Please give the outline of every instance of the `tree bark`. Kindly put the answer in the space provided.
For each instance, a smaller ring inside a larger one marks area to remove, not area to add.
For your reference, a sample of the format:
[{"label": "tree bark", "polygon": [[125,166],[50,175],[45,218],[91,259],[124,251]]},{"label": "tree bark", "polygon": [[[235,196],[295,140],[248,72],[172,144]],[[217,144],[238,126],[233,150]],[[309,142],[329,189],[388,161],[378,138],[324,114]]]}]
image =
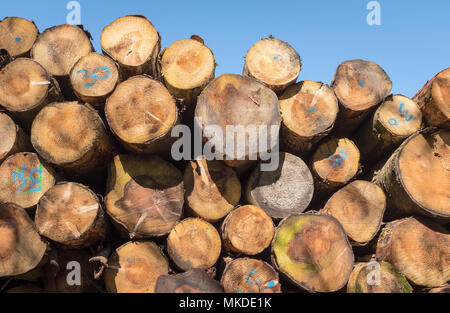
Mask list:
[{"label": "tree bark", "polygon": [[113,160],[109,169],[107,195],[105,199],[106,211],[120,231],[130,237],[147,238],[162,236],[168,234],[182,215],[184,199],[184,187],[182,174],[176,167],[156,156],[143,157],[134,155],[118,155]]},{"label": "tree bark", "polygon": [[263,209],[273,218],[284,218],[290,215],[302,213],[308,206],[313,196],[314,190],[313,179],[310,171],[306,164],[299,158],[291,154],[283,152],[279,154],[279,162],[275,171],[263,171],[260,163],[249,177],[246,188],[246,196],[247,202]]},{"label": "tree bark", "polygon": [[82,26],[64,24],[46,29],[37,39],[31,51],[31,57],[47,69],[51,75],[55,77],[59,84],[62,92],[66,100],[75,100],[76,98],[70,83],[70,71],[76,62],[81,58],[94,51],[94,49],[90,40],[91,36],[88,32],[84,30]]},{"label": "tree bark", "polygon": [[302,65],[300,57],[293,47],[288,44],[288,43],[272,37],[268,37],[259,41],[250,48],[245,58],[245,62],[243,75],[254,78],[266,85],[276,93],[280,94],[289,86],[295,83],[300,73]]},{"label": "tree bark", "polygon": [[31,144],[28,136],[9,116],[5,113],[0,112],[0,137],[2,140],[0,143],[0,163],[8,157],[14,154],[21,152],[32,152],[33,148]]},{"label": "tree bark", "polygon": [[310,292],[332,292],[337,291],[344,287],[348,280],[354,265],[354,255],[344,230],[339,222],[333,216],[316,214],[301,214],[288,217],[278,225],[272,245],[272,262],[275,268],[289,279],[294,284]]},{"label": "tree bark", "polygon": [[336,72],[331,85],[339,101],[339,114],[334,128],[332,134],[336,136],[343,137],[351,135],[354,131],[372,111],[378,105],[389,95],[392,87],[392,83],[389,77],[381,67],[373,62],[361,60],[350,60],[340,64]]},{"label": "tree bark", "polygon": [[70,183],[59,183],[47,191],[40,199],[36,209],[35,222],[38,230],[41,235],[57,243],[70,248],[75,249],[88,247],[101,242],[106,237],[107,223],[100,201],[96,195],[88,188],[80,184],[68,182]]},{"label": "tree bark", "polygon": [[239,258],[227,263],[221,279],[221,283],[223,286],[226,293],[281,293],[281,286],[279,282],[279,277],[278,272],[274,270],[272,266],[263,261],[249,258]]},{"label": "tree bark", "polygon": [[161,250],[155,243],[147,241],[138,241],[136,242],[129,242],[117,248],[109,260],[108,267],[105,272],[105,283],[107,291],[111,293],[154,293],[156,284],[158,279],[161,275],[167,275],[169,270],[168,262]]},{"label": "tree bark", "polygon": [[342,225],[352,244],[358,246],[363,246],[373,239],[378,232],[381,226],[386,206],[386,198],[384,192],[380,187],[373,183],[360,180],[356,180],[336,192],[328,201],[320,213],[325,214],[329,214],[336,218]]},{"label": "tree bark", "polygon": [[146,17],[139,15],[131,15],[118,18],[103,29],[101,36],[100,42],[103,53],[110,57],[118,63],[124,78],[129,78],[133,76],[145,74],[151,75],[155,79],[160,79],[160,74],[157,64],[157,62],[161,47],[161,38],[151,22]]},{"label": "tree bark", "polygon": [[9,53],[6,49],[0,49],[0,70],[2,69],[8,64],[12,61],[12,58]]},{"label": "tree bark", "polygon": [[20,58],[10,63],[0,71],[0,105],[4,107],[11,115],[14,119],[18,121],[25,130],[29,131],[34,118],[43,107],[50,103],[64,100],[58,84],[42,65],[30,59]]},{"label": "tree bark", "polygon": [[15,154],[7,158],[0,166],[0,203],[12,203],[27,209],[34,207],[45,192],[55,185],[55,173],[51,166],[45,162],[34,153],[24,152]]},{"label": "tree bark", "polygon": [[75,94],[80,101],[88,103],[99,109],[103,108],[106,100],[112,93],[120,81],[120,76],[118,66],[113,60],[103,55],[92,52],[78,60],[72,68],[69,75],[71,84]]},{"label": "tree bark", "polygon": [[439,225],[425,218],[420,218],[410,217],[404,219],[391,222],[384,227],[378,241],[376,255],[377,260],[390,262],[394,266],[410,280],[417,285],[428,287],[438,287],[444,284],[450,280],[450,263],[448,257],[450,254],[450,233]]},{"label": "tree bark", "polygon": [[48,105],[39,112],[33,123],[31,131],[31,142],[38,153],[48,162],[62,168],[68,175],[73,176],[92,174],[92,172],[100,171],[112,157],[115,152],[115,148],[113,143],[107,132],[104,124],[96,110],[86,104],[81,104],[77,102],[64,102],[62,103],[53,103]]},{"label": "tree bark", "polygon": [[[383,188],[387,196],[388,206],[387,217],[391,219],[419,214],[432,217],[445,222],[450,221],[450,208],[448,204],[450,185],[450,155],[449,151],[450,141],[450,131],[446,130],[437,131],[429,128],[408,138],[391,156],[380,171],[374,176],[374,182]],[[433,184],[423,178],[428,177],[433,178]]]},{"label": "tree bark", "polygon": [[0,49],[6,49],[13,58],[24,57],[29,57],[31,49],[37,38],[38,38],[39,32],[34,22],[18,17],[7,17],[0,22]]},{"label": "tree bark", "polygon": [[186,203],[191,213],[212,223],[219,221],[223,218],[238,204],[241,197],[241,184],[235,172],[232,168],[227,166],[221,161],[207,161],[203,158],[199,160],[191,161],[186,167],[184,174],[184,185],[186,189],[185,198]]},{"label": "tree bark", "polygon": [[274,224],[270,216],[262,209],[258,207],[250,205],[246,205],[237,208],[228,215],[223,222],[221,228],[223,244],[225,249],[232,253],[248,255],[256,255],[264,251],[270,244],[273,238],[275,230]]},{"label": "tree bark", "polygon": [[42,240],[35,228],[33,221],[29,217],[25,210],[15,204],[0,204],[0,277],[13,276],[25,273],[37,267],[43,258],[47,247],[46,242]]},{"label": "tree bark", "polygon": [[364,122],[360,129],[354,135],[354,140],[361,153],[361,162],[366,168],[370,168],[378,161],[386,155],[391,153],[400,145],[402,141],[421,129],[422,125],[422,114],[417,104],[407,97],[400,95],[391,95],[381,104],[371,118]]},{"label": "tree bark", "polygon": [[318,142],[329,134],[334,125],[338,112],[338,101],[332,89],[327,85],[320,82],[310,81],[303,81],[287,88],[280,98],[280,103],[281,113],[283,121],[281,129],[281,146],[283,151],[287,151],[299,156],[307,156],[317,146]]},{"label": "tree bark", "polygon": [[198,269],[192,269],[188,271],[180,274],[174,275],[163,275],[159,277],[156,284],[155,293],[222,293],[224,292],[223,288],[218,281],[214,280],[206,274],[204,270]]},{"label": "tree bark", "polygon": [[412,99],[417,102],[424,116],[426,123],[430,126],[434,126],[442,128],[450,128],[450,111],[448,103],[450,102],[450,68],[447,68],[439,73],[429,81],[425,85]]},{"label": "tree bark", "polygon": [[171,151],[171,145],[175,140],[171,136],[171,131],[177,122],[178,114],[175,100],[161,82],[154,80],[147,76],[142,75],[131,78],[120,84],[106,102],[105,108],[105,112],[108,123],[112,131],[119,139],[126,149],[132,152],[143,154],[163,153],[167,153]]},{"label": "tree bark", "polygon": [[179,269],[186,271],[193,268],[198,268],[206,270],[214,266],[219,258],[221,250],[221,239],[219,234],[213,226],[204,220],[197,218],[188,218],[178,223],[171,231],[167,239],[167,249],[170,257]]}]

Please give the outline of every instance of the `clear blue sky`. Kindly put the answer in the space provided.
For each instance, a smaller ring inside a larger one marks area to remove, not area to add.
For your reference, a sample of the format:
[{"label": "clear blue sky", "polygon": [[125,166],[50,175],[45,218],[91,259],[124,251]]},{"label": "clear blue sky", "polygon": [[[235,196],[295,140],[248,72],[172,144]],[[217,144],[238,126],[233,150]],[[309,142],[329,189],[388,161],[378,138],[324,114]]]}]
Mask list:
[{"label": "clear blue sky", "polygon": [[[165,48],[175,41],[197,34],[203,37],[207,45],[213,50],[218,64],[217,75],[224,73],[241,73],[246,52],[258,39],[272,35],[290,43],[302,57],[303,65],[299,80],[316,80],[330,83],[338,64],[345,60],[359,58],[373,61],[381,65],[393,81],[393,93],[399,93],[412,97],[425,82],[441,70],[450,66],[450,0],[379,0],[381,7],[381,26],[369,26],[366,21],[368,0],[294,0],[290,1],[242,0],[219,1],[215,0],[120,0],[80,0],[82,24],[93,34],[95,48],[99,51],[99,40],[102,28],[118,17],[129,14],[143,14],[150,19],[162,36],[162,44]],[[50,26],[65,23],[67,12],[66,7],[68,0],[1,0],[0,17],[19,16],[34,20],[41,32]]]}]

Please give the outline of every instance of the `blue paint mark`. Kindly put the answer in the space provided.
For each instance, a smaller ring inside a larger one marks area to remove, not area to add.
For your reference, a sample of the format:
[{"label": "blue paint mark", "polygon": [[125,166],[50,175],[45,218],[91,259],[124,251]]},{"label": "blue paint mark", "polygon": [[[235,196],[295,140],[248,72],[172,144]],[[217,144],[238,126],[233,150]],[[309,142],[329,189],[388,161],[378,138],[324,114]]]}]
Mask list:
[{"label": "blue paint mark", "polygon": [[[38,192],[42,190],[42,164],[37,168],[30,170],[29,177],[25,177],[25,172],[27,169],[27,165],[22,165],[22,167],[17,166],[16,171],[12,172],[12,180],[8,183],[21,182],[19,189],[15,193],[20,193],[28,184],[29,180],[31,182],[29,187],[27,191],[25,191],[26,194],[34,192]],[[38,173],[37,178],[33,173]],[[33,187],[36,186],[38,187]]]},{"label": "blue paint mark", "polygon": [[274,56],[274,60],[277,61],[278,61],[279,57],[278,56]]},{"label": "blue paint mark", "polygon": [[409,122],[414,117],[413,115],[409,115],[408,117],[408,110],[404,110],[403,108],[405,104],[403,103],[401,103],[399,107],[399,111],[401,114],[405,114],[405,121]]},{"label": "blue paint mark", "polygon": [[365,86],[365,82],[363,81],[358,81],[358,85],[361,87]]},{"label": "blue paint mark", "polygon": [[267,283],[266,282],[266,287],[261,290],[263,291],[269,289],[275,286],[276,284],[276,282],[275,281],[271,281]]},{"label": "blue paint mark", "polygon": [[388,121],[389,125],[393,126],[397,126],[399,124],[398,120],[394,118],[390,118]]},{"label": "blue paint mark", "polygon": [[258,284],[258,286],[261,282],[261,279],[256,280],[256,282],[251,282],[250,279],[253,275],[257,273],[257,271],[258,270],[254,269],[252,270],[247,274],[246,281],[247,284],[252,285]]},{"label": "blue paint mark", "polygon": [[317,111],[316,108],[311,108],[307,110],[307,113],[310,114],[311,113],[315,113]]},{"label": "blue paint mark", "polygon": [[21,42],[21,38],[20,37],[16,37],[15,40],[17,42]]},{"label": "blue paint mark", "polygon": [[329,168],[341,168],[343,164],[342,164],[347,158],[347,154],[341,149],[340,148],[337,152],[341,155],[340,157],[334,156],[336,155],[332,155],[328,158],[333,162],[329,165]]},{"label": "blue paint mark", "polygon": [[[92,83],[86,83],[84,87],[89,88],[93,86],[97,83],[98,80],[102,80],[106,79],[110,77],[110,71],[107,66],[103,66],[95,68],[92,75],[89,75],[89,74],[88,70],[84,69],[77,71],[77,74],[82,73],[84,73],[84,78],[90,78],[94,80]],[[104,73],[104,75],[100,76],[97,75],[98,70],[99,71],[103,71]]]}]

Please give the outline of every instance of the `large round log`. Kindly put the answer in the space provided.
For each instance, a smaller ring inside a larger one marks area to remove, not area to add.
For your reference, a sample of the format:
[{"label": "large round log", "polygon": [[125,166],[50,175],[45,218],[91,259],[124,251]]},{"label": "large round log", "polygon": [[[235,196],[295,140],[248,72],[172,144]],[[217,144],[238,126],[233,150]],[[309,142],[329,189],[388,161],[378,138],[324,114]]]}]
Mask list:
[{"label": "large round log", "polygon": [[168,262],[161,250],[155,243],[148,241],[138,241],[136,242],[129,242],[117,248],[108,261],[108,266],[104,275],[105,283],[107,291],[111,293],[151,293],[155,292],[156,282],[161,275],[167,275],[169,270]]},{"label": "large round log", "polygon": [[[410,136],[392,155],[382,168],[374,177],[374,181],[384,189],[388,202],[388,213],[390,218],[404,217],[417,214],[434,217],[448,222],[450,218],[450,208],[449,204],[450,190],[450,130],[436,131],[431,128],[424,131]],[[431,183],[427,178],[432,179]]]},{"label": "large round log", "polygon": [[37,206],[35,217],[36,227],[41,235],[61,245],[74,249],[88,247],[103,241],[106,236],[107,222],[99,199],[89,188],[77,183],[68,182],[66,183],[58,183],[47,191],[41,198]]},{"label": "large round log", "polygon": [[424,116],[426,123],[431,126],[435,126],[443,128],[450,128],[450,105],[449,107],[450,99],[450,68],[447,68],[439,73],[424,85],[424,86],[412,99],[417,102]]},{"label": "large round log", "polygon": [[155,289],[155,293],[222,293],[224,292],[223,288],[218,281],[211,278],[204,270],[200,269],[192,269],[183,273],[174,275],[162,275],[158,278]]},{"label": "large round log", "polygon": [[308,214],[301,214],[288,217],[279,224],[272,244],[272,261],[275,267],[294,284],[310,292],[330,292],[337,291],[344,287],[348,280],[354,265],[354,255],[344,230],[339,222],[333,217],[328,215]]},{"label": "large round log", "polygon": [[213,226],[204,220],[197,218],[188,218],[176,224],[170,233],[167,239],[167,248],[169,256],[180,270],[186,271],[193,268],[208,269],[214,266],[220,256],[221,248],[221,239],[219,234]]},{"label": "large round log", "polygon": [[391,222],[384,227],[378,241],[376,253],[377,260],[390,262],[394,266],[411,281],[417,285],[428,287],[438,287],[444,284],[450,280],[450,260],[448,256],[450,255],[450,232],[439,225],[425,218],[420,218],[410,217],[404,219]]},{"label": "large round log", "polygon": [[160,74],[157,66],[157,62],[161,47],[161,38],[151,22],[143,16],[136,15],[121,17],[117,19],[103,29],[100,40],[101,47],[104,54],[109,56],[118,63],[125,78],[137,75],[147,74],[158,80]]},{"label": "large round log", "polygon": [[241,197],[241,184],[233,168],[226,166],[224,162],[215,160],[211,161],[207,161],[203,158],[198,160],[192,161],[187,165],[184,174],[184,183],[186,191],[185,195],[186,203],[193,214],[210,222],[216,222],[220,220],[224,217],[238,204]]},{"label": "large round log", "polygon": [[41,110],[33,121],[31,132],[31,140],[32,144],[38,153],[48,162],[56,165],[64,169],[68,174],[77,176],[99,170],[105,167],[111,158],[115,150],[114,146],[106,130],[105,125],[95,109],[86,104],[81,104],[77,102],[62,102],[58,103],[51,103]]},{"label": "large round log", "polygon": [[296,82],[301,70],[302,65],[300,57],[293,47],[287,43],[276,38],[270,37],[259,41],[250,48],[245,58],[245,63],[243,75],[255,78],[270,88],[278,94],[282,93],[287,87]]},{"label": "large round log", "polygon": [[184,190],[182,173],[176,167],[156,156],[116,155],[109,167],[107,194],[105,202],[107,212],[117,227],[131,237],[144,238],[162,236],[168,234],[182,215],[184,199]]},{"label": "large round log", "polygon": [[340,108],[337,121],[333,130],[333,134],[340,136],[349,136],[373,110],[377,106],[389,95],[392,87],[392,83],[390,79],[383,69],[378,65],[372,62],[363,60],[350,60],[339,64],[331,85],[339,101]]},{"label": "large round log", "polygon": [[32,122],[37,113],[45,106],[50,103],[63,100],[58,84],[41,64],[30,59],[23,58],[19,58],[10,63],[0,71],[0,105],[6,109],[26,130],[29,130]]},{"label": "large round log", "polygon": [[277,146],[279,130],[281,120],[278,99],[274,92],[254,79],[232,74],[225,74],[218,77],[205,88],[199,97],[195,112],[196,122],[204,137],[208,142],[209,149],[214,148],[214,154],[216,158],[234,161],[254,160],[258,157]]},{"label": "large round log", "polygon": [[30,57],[30,51],[37,38],[38,38],[39,32],[34,22],[20,17],[7,17],[0,22],[0,49],[6,49],[12,57],[16,58],[21,57]]},{"label": "large round log", "polygon": [[30,152],[34,150],[30,142],[28,135],[23,131],[21,127],[16,124],[6,113],[0,112],[0,137],[2,140],[0,143],[0,162],[1,162],[11,155],[21,152]]},{"label": "large round log", "polygon": [[70,71],[70,82],[75,94],[82,102],[86,102],[100,109],[104,104],[108,96],[114,91],[120,80],[119,70],[117,64],[109,58],[103,55],[92,52],[78,60]]},{"label": "large round log", "polygon": [[274,268],[265,262],[260,260],[248,258],[239,258],[227,263],[221,279],[221,283],[226,293],[281,293],[281,286],[279,282],[279,274],[274,269]]},{"label": "large round log", "polygon": [[378,232],[381,226],[386,205],[386,198],[382,189],[375,184],[367,181],[358,180],[352,182],[335,193],[328,201],[320,213],[325,214],[329,214],[336,218],[342,225],[352,244],[357,245],[366,245]]},{"label": "large round log", "polygon": [[319,141],[329,134],[334,125],[338,112],[338,101],[332,89],[327,85],[320,82],[310,81],[304,81],[288,87],[280,97],[280,102],[281,114],[283,121],[281,129],[281,143],[283,148],[296,155],[305,156],[309,154],[316,146]]},{"label": "large round log", "polygon": [[391,95],[380,105],[371,118],[368,119],[354,135],[354,140],[361,153],[361,162],[365,167],[369,168],[385,156],[391,153],[400,145],[402,141],[421,129],[422,125],[422,114],[417,104],[407,97],[400,95]]},{"label": "large round log", "polygon": [[47,247],[47,245],[41,238],[36,230],[33,222],[29,217],[25,210],[15,204],[0,204],[0,277],[19,275],[27,272],[37,267],[43,258]]},{"label": "large round log", "polygon": [[15,154],[7,158],[0,166],[0,203],[13,203],[26,209],[34,207],[45,192],[51,188],[55,183],[55,173],[51,166],[39,158],[38,154],[25,152]]},{"label": "large round log", "polygon": [[109,125],[112,131],[120,140],[126,149],[136,153],[161,153],[170,151],[174,138],[171,137],[171,131],[177,122],[178,115],[175,101],[168,91],[161,82],[154,80],[147,76],[143,75],[133,77],[124,82],[120,83],[111,96],[107,99],[105,107],[105,114]]},{"label": "large round log", "polygon": [[237,208],[230,213],[225,219],[222,224],[221,229],[224,246],[227,250],[238,254],[255,255],[264,251],[270,244],[273,238],[275,231],[274,223],[269,215],[262,209],[258,207],[250,205],[246,205]]},{"label": "large round log", "polygon": [[246,198],[248,202],[265,210],[272,218],[284,218],[292,214],[298,214],[303,212],[308,206],[313,196],[314,190],[313,178],[309,169],[305,163],[299,158],[291,154],[283,152],[279,154],[279,162],[275,171],[263,171],[261,167],[261,163],[256,167],[249,177],[246,188]]},{"label": "large round log", "polygon": [[32,58],[44,66],[47,71],[57,79],[61,88],[63,94],[67,100],[75,100],[75,95],[71,87],[69,74],[71,69],[80,58],[94,51],[90,38],[90,34],[86,32],[80,27],[74,25],[62,24],[64,25],[55,26],[45,30],[38,38],[33,46],[31,53]]},{"label": "large round log", "polygon": [[375,261],[367,263],[368,262],[356,263],[347,285],[347,293],[412,293],[413,289],[404,276],[397,269],[387,262],[378,262]]}]

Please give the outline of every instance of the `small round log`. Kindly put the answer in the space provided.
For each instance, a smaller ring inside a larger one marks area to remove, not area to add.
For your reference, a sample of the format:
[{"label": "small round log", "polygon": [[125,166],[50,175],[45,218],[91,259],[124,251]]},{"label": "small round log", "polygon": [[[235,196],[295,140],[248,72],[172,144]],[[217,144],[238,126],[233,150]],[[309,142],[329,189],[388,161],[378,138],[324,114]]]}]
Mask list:
[{"label": "small round log", "polygon": [[59,244],[74,249],[88,247],[104,240],[106,236],[107,222],[99,199],[90,189],[80,184],[69,182],[57,184],[48,190],[41,198],[37,206],[35,218],[36,227],[41,235]]},{"label": "small round log", "polygon": [[448,257],[450,254],[450,233],[439,225],[425,218],[420,218],[411,217],[388,223],[383,229],[379,238],[376,251],[376,259],[380,261],[385,261],[389,262],[416,285],[428,287],[438,287],[444,284],[450,280],[450,263]]},{"label": "small round log", "polygon": [[222,293],[224,292],[223,288],[218,281],[211,278],[204,270],[200,269],[192,269],[183,273],[174,275],[162,275],[158,278],[155,289],[155,293]]},{"label": "small round log", "polygon": [[237,208],[230,213],[225,219],[222,224],[221,229],[224,246],[227,250],[238,254],[255,255],[264,251],[270,244],[273,238],[275,231],[274,223],[269,215],[262,209],[258,207],[250,205],[246,205]]},{"label": "small round log", "polygon": [[92,52],[78,60],[70,71],[70,79],[71,85],[77,97],[82,101],[90,104],[97,108],[101,108],[104,104],[107,98],[114,90],[119,83],[120,79],[119,70],[115,62],[106,56]]},{"label": "small round log", "polygon": [[169,256],[180,270],[186,271],[193,268],[208,269],[214,266],[220,256],[221,248],[221,239],[219,234],[213,226],[204,220],[197,218],[188,218],[176,224],[170,233],[167,239],[167,247]]},{"label": "small round log", "polygon": [[221,161],[207,161],[203,158],[198,160],[192,161],[187,165],[184,174],[184,183],[186,190],[185,197],[186,203],[193,214],[204,219],[209,222],[217,222],[223,218],[238,204],[241,197],[241,184],[235,172],[232,168],[227,166]]},{"label": "small round log", "polygon": [[169,270],[168,262],[161,250],[155,243],[147,241],[139,241],[135,242],[129,242],[117,248],[109,259],[107,268],[104,275],[106,288],[109,293],[154,293],[156,284],[158,279],[161,275],[167,275]]},{"label": "small round log", "polygon": [[301,214],[288,217],[279,223],[272,245],[272,261],[274,266],[294,284],[310,292],[332,292],[337,291],[344,287],[348,280],[354,265],[354,255],[344,230],[339,222],[333,216],[314,214]]},{"label": "small round log", "polygon": [[15,154],[7,158],[0,166],[0,203],[12,203],[27,209],[34,207],[45,192],[55,185],[55,173],[51,166],[39,158],[38,154],[25,152]]},{"label": "small round log", "polygon": [[221,283],[226,293],[281,293],[281,286],[279,282],[279,276],[272,266],[263,261],[249,258],[239,258],[227,263],[221,279]]},{"label": "small round log", "polygon": [[7,49],[12,58],[25,57],[29,57],[31,49],[37,38],[38,38],[39,32],[34,22],[20,17],[7,17],[0,22],[0,49]]},{"label": "small round log", "polygon": [[25,210],[15,204],[0,204],[0,277],[13,276],[25,273],[37,267],[43,258],[47,247],[47,244],[41,238],[36,230],[33,222],[29,217]]},{"label": "small round log", "polygon": [[125,148],[133,152],[149,154],[158,153],[162,153],[170,151],[174,138],[171,137],[171,131],[177,122],[178,115],[175,101],[163,84],[145,75],[133,77],[124,82],[120,83],[111,96],[107,99],[105,107],[105,114],[109,125],[112,131],[119,139]]},{"label": "small round log", "polygon": [[161,46],[161,39],[159,34],[151,22],[143,16],[136,15],[121,17],[117,19],[103,29],[100,40],[101,47],[104,54],[110,57],[118,63],[124,78],[145,74],[151,75],[153,78],[158,79],[160,75],[157,66],[157,61]]},{"label": "small round log", "polygon": [[259,41],[250,48],[245,58],[245,64],[243,74],[245,76],[253,77],[267,86],[278,94],[282,93],[286,88],[296,82],[301,70],[302,65],[300,57],[293,47],[287,43],[276,38],[270,37]]},{"label": "small round log", "polygon": [[30,152],[34,150],[30,142],[28,135],[5,113],[0,112],[0,137],[2,140],[0,143],[0,162],[1,162],[11,155],[21,152]]},{"label": "small round log", "polygon": [[270,217],[277,218],[284,218],[292,214],[298,214],[303,212],[308,206],[313,196],[314,190],[313,178],[309,169],[305,163],[299,158],[291,154],[282,152],[279,156],[278,166],[275,171],[262,171],[261,163],[256,167],[249,177],[246,188],[246,198],[248,202],[265,210]]},{"label": "small round log", "polygon": [[280,102],[281,114],[283,121],[281,128],[281,142],[282,148],[296,155],[305,156],[309,154],[316,146],[319,141],[329,134],[334,125],[338,112],[338,101],[332,89],[327,85],[320,82],[310,81],[303,81],[287,88],[284,93],[280,96]]},{"label": "small round log", "polygon": [[108,185],[108,191],[105,200],[106,211],[117,227],[131,237],[145,238],[167,235],[178,221],[183,212],[184,194],[184,187],[182,173],[170,163],[156,156],[143,157],[134,155],[117,155],[109,166]]}]

